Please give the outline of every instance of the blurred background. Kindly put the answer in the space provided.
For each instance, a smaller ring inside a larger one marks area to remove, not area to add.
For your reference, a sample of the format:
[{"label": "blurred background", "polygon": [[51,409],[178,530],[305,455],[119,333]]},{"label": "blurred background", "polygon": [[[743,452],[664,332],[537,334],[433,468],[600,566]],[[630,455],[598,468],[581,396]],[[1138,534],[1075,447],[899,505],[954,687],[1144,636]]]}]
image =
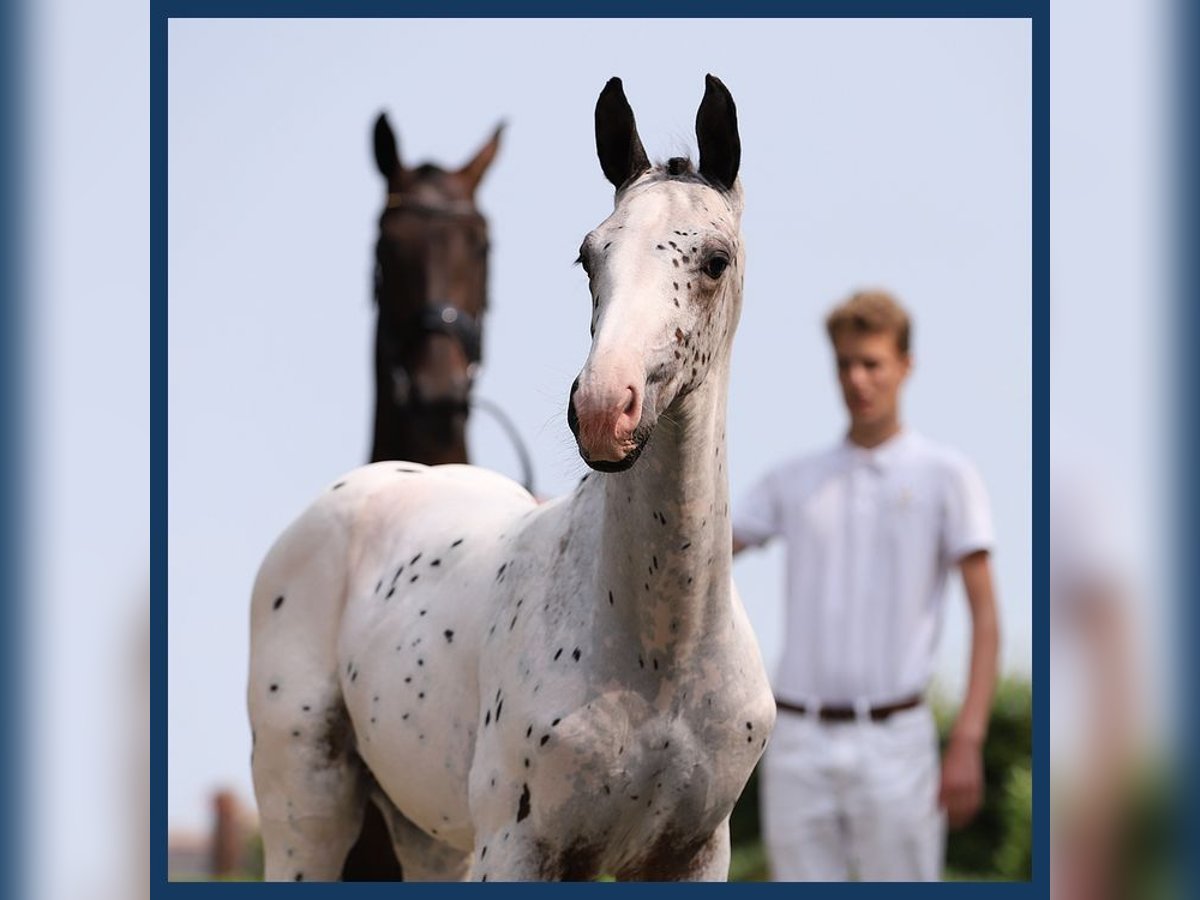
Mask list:
[{"label": "blurred background", "polygon": [[[995,502],[1004,671],[988,746],[988,806],[972,828],[951,838],[949,878],[1027,878],[1030,871],[1031,640],[1033,619],[1031,546],[1030,31],[1023,22],[726,21],[719,61],[700,51],[713,23],[679,22],[322,22],[195,20],[170,26],[169,467],[169,605],[168,823],[176,878],[245,877],[256,869],[244,699],[248,585],[269,542],[325,482],[367,458],[369,432],[372,241],[384,189],[370,157],[369,124],[387,108],[406,160],[462,164],[502,117],[511,124],[479,199],[492,228],[491,303],[478,393],[502,404],[532,448],[540,494],[566,491],[583,471],[564,424],[566,391],[587,352],[586,290],[571,262],[581,236],[607,213],[612,195],[595,162],[590,111],[607,76],[621,74],[652,158],[688,151],[705,70],[721,75],[737,99],[743,132],[748,274],[730,396],[731,485],[735,499],[776,458],[831,441],[843,424],[820,316],[859,285],[886,285],[914,312],[916,366],[906,416],[922,431],[960,447],[977,462]],[[26,683],[37,688],[22,752],[34,767],[25,795],[32,838],[26,880],[31,898],[125,897],[145,888],[147,830],[149,129],[147,6],[54,0],[26,10],[25,185],[29,254],[25,381],[29,590]],[[1159,889],[1171,885],[1163,835],[1174,712],[1166,438],[1175,419],[1166,353],[1172,328],[1170,10],[1164,3],[1068,2],[1052,5],[1052,431],[1085,505],[1099,503],[1113,527],[1093,540],[1083,599],[1051,603],[1080,610],[1053,627],[1052,781],[1064,896],[1088,896],[1099,842],[1130,849],[1122,875]],[[778,550],[740,560],[735,573],[770,666],[776,657],[783,556]],[[945,721],[957,704],[966,662],[961,598],[950,597],[935,700]],[[734,818],[734,878],[764,877],[752,790]],[[516,476],[514,452],[494,423],[475,415],[470,440],[474,461]],[[1117,758],[1079,765],[1112,729],[1132,739]],[[1114,685],[1096,673],[1114,645],[1126,660]],[[1055,773],[1093,771],[1076,786]],[[1072,798],[1105,797],[1092,812]],[[448,52],[471,63],[445,71]]]},{"label": "blurred background", "polygon": [[[385,189],[371,157],[370,125],[387,108],[407,166],[431,159],[455,168],[471,156],[501,117],[510,123],[477,197],[491,224],[490,295],[478,394],[502,405],[530,446],[541,494],[570,491],[585,471],[565,422],[566,392],[588,353],[588,296],[583,274],[571,265],[582,237],[611,211],[612,190],[596,162],[593,112],[599,89],[614,72],[623,78],[646,148],[658,158],[690,152],[705,71],[716,70],[738,101],[745,191],[746,301],[735,345],[728,423],[733,502],[781,456],[840,441],[845,419],[822,321],[827,308],[861,285],[884,285],[898,294],[914,315],[916,367],[907,416],[916,429],[961,448],[979,467],[992,495],[997,531],[996,573],[1004,627],[1003,669],[1026,684],[1030,673],[1031,361],[1031,46],[1029,26],[1022,21],[737,21],[722,23],[722,54],[708,50],[712,23],[701,21],[204,21],[174,21],[169,28],[169,676],[168,822],[179,838],[207,823],[214,785],[249,798],[249,729],[244,710],[247,589],[268,545],[325,484],[366,459],[373,394],[371,359],[373,246]],[[779,655],[783,555],[777,550],[740,559],[735,574],[770,669]],[[965,601],[951,600],[938,672],[946,703],[956,703],[966,671]],[[472,460],[516,476],[514,452],[493,422],[474,414],[469,421]]]},{"label": "blurred background", "polygon": [[1050,687],[1051,879],[1056,897],[1175,895],[1183,886],[1174,867],[1172,823],[1185,809],[1171,750],[1184,733],[1180,613],[1170,598],[1184,596],[1175,580],[1181,564],[1175,553],[1184,474],[1171,465],[1173,440],[1182,439],[1187,402],[1176,379],[1184,286],[1180,282],[1180,184],[1185,170],[1179,112],[1194,108],[1195,96],[1182,94],[1175,78],[1184,49],[1184,4],[1103,2],[1051,4],[1051,252]]}]

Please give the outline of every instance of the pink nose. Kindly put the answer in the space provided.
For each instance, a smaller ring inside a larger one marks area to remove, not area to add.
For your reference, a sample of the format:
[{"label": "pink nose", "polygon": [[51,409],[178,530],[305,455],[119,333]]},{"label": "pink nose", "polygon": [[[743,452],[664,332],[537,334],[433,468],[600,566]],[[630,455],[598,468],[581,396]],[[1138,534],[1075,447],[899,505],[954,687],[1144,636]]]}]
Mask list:
[{"label": "pink nose", "polygon": [[573,391],[570,403],[572,415],[568,417],[584,455],[588,460],[617,462],[623,459],[633,446],[633,433],[640,421],[642,412],[642,394],[633,384],[617,389],[606,389],[599,385],[590,385]]}]

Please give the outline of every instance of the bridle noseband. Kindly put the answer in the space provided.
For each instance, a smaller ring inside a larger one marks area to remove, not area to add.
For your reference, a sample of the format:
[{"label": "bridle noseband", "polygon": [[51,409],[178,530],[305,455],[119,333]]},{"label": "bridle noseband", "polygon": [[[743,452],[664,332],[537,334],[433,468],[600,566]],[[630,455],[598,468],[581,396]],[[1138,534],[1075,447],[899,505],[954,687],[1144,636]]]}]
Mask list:
[{"label": "bridle noseband", "polygon": [[[480,324],[476,318],[449,303],[434,303],[409,318],[406,330],[423,339],[432,334],[443,334],[456,340],[460,345],[467,360],[468,395],[480,366],[482,333]],[[466,414],[469,408],[469,400],[441,399],[431,400],[421,394],[406,365],[395,352],[390,352],[388,365],[393,381],[392,403],[410,414],[443,415]]]},{"label": "bridle noseband", "polygon": [[423,336],[434,334],[442,334],[455,339],[459,342],[470,365],[477,366],[481,361],[481,351],[482,331],[479,321],[468,313],[448,303],[439,303],[435,302],[416,316],[417,332]]},{"label": "bridle noseband", "polygon": [[[420,341],[434,334],[441,334],[452,338],[458,342],[468,362],[468,377],[472,385],[482,358],[482,327],[478,318],[446,301],[434,300],[399,324],[403,332],[415,335]],[[430,400],[422,396],[405,364],[397,358],[399,353],[389,352],[393,384],[392,403],[408,412],[447,416],[468,413],[469,400]],[[470,202],[462,201],[436,206],[422,203],[395,192],[388,194],[386,209],[429,218],[458,219],[482,222],[483,218]],[[381,303],[382,284],[381,273],[377,267],[375,283],[375,297],[377,308],[383,310]]]}]

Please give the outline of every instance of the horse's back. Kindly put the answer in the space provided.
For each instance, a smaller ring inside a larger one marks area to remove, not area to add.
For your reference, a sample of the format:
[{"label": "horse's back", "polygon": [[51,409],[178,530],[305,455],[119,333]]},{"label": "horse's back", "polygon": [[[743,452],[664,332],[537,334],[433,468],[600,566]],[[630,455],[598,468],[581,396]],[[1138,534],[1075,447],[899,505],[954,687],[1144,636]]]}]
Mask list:
[{"label": "horse's back", "polygon": [[[277,655],[308,657],[316,668],[326,668],[334,657],[347,606],[362,606],[377,595],[385,600],[421,578],[416,566],[424,558],[428,584],[452,569],[454,560],[479,558],[482,547],[504,523],[536,507],[536,502],[522,486],[500,474],[469,465],[428,466],[399,461],[375,463],[357,468],[336,479],[277,539],[258,570],[251,601],[251,688],[260,663]],[[399,569],[406,564],[412,568],[403,583]]]}]

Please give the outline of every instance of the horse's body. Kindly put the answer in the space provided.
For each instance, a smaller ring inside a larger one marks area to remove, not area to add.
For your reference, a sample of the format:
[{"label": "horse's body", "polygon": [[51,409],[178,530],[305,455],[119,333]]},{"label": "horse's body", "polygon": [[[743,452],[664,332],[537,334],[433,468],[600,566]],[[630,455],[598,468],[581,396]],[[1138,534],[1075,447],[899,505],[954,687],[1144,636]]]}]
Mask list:
[{"label": "horse's body", "polygon": [[604,474],[587,476],[572,494],[542,505],[509,479],[472,467],[376,463],[340,479],[279,539],[261,569],[254,591],[249,702],[255,737],[254,772],[269,880],[336,879],[370,798],[385,811],[406,878],[501,880],[582,879],[605,873],[628,879],[725,879],[729,865],[728,816],[770,735],[775,708],[752,631],[732,585],[724,428],[730,342],[740,309],[742,270],[736,117],[728,92],[711,75],[697,124],[702,156],[698,174],[684,160],[649,169],[618,80],[609,83],[597,107],[597,142],[604,171],[618,188],[616,212],[589,236],[581,253],[594,297],[592,353],[571,393],[569,419],[585,461]]}]

